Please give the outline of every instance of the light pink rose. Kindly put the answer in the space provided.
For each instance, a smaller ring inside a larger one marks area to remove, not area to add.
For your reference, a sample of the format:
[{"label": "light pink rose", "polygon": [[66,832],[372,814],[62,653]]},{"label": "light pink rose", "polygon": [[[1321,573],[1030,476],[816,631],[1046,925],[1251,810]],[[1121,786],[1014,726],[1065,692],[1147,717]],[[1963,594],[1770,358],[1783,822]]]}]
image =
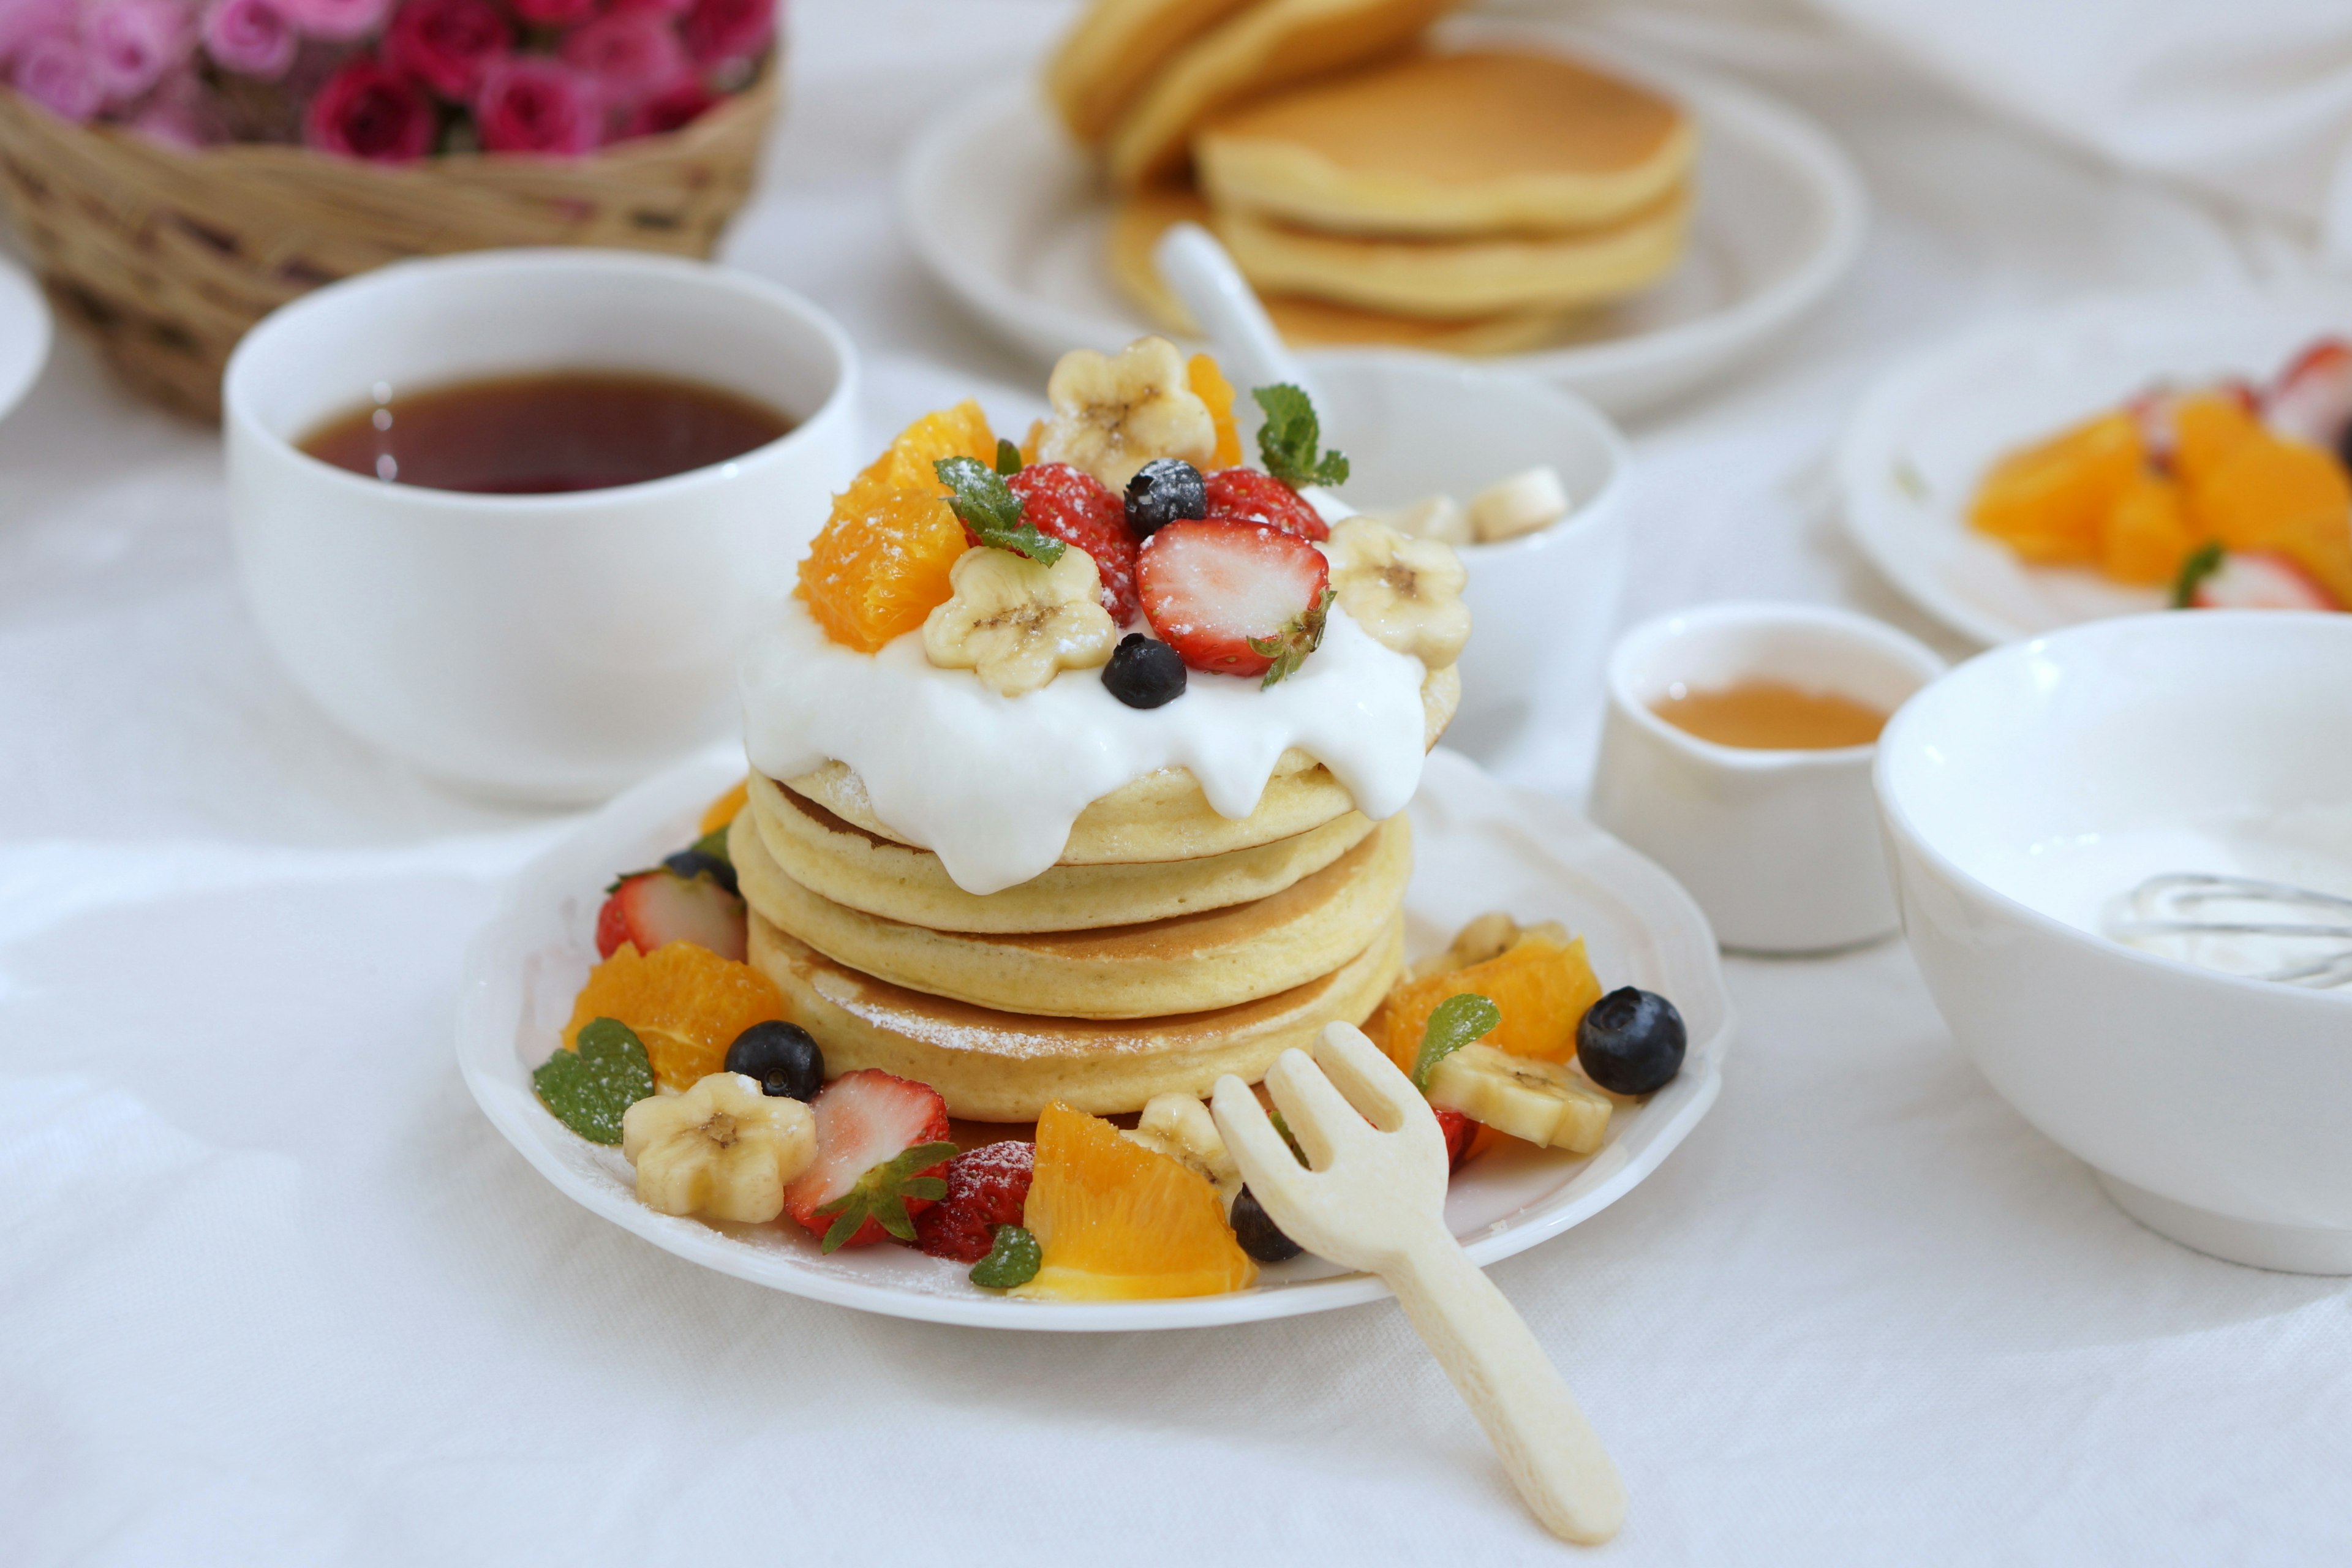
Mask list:
[{"label": "light pink rose", "polygon": [[126,102],[145,94],[170,69],[185,60],[193,46],[185,14],[173,0],[100,0],[84,14],[83,40],[90,68],[110,102]]},{"label": "light pink rose", "polygon": [[86,123],[102,108],[106,94],[81,44],[75,37],[52,34],[36,37],[19,47],[10,68],[10,80],[17,89],[63,119]]},{"label": "light pink rose", "polygon": [[280,0],[280,5],[299,34],[306,37],[340,41],[360,37],[379,28],[390,8],[390,0]]},{"label": "light pink rose", "polygon": [[584,73],[546,57],[512,57],[491,65],[475,101],[475,116],[482,147],[490,152],[575,155],[593,151],[602,140],[605,109],[593,80]]},{"label": "light pink rose", "polygon": [[208,89],[199,81],[192,67],[183,67],[160,83],[129,124],[132,131],[154,142],[191,152],[201,148],[213,140],[205,112]]},{"label": "light pink rose", "polygon": [[593,79],[608,108],[625,111],[669,89],[689,73],[685,51],[670,21],[651,13],[615,13],[593,20],[563,38],[560,58]]},{"label": "light pink rose", "polygon": [[0,0],[0,66],[13,60],[24,47],[37,38],[47,37],[73,38],[79,36],[79,11],[74,0]]},{"label": "light pink rose", "polygon": [[215,0],[203,15],[200,31],[205,50],[215,62],[226,70],[262,79],[275,79],[284,74],[294,59],[300,41],[279,0]]}]

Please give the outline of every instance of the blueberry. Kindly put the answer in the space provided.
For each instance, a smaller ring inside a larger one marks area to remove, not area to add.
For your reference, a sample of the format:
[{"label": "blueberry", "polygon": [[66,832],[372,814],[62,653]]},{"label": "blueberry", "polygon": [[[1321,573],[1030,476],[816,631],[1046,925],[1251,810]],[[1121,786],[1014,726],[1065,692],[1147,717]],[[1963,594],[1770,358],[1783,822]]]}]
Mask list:
[{"label": "blueberry", "polygon": [[1664,1086],[1677,1075],[1686,1051],[1685,1024],[1673,1004],[1657,994],[1626,986],[1604,996],[1591,1006],[1578,1026],[1577,1058],[1587,1075],[1603,1089],[1624,1095],[1647,1094]]},{"label": "blueberry", "polygon": [[1186,685],[1186,668],[1175,649],[1141,633],[1129,633],[1123,638],[1104,668],[1101,679],[1111,694],[1127,706],[1150,710],[1168,703],[1182,694]]},{"label": "blueberry", "polygon": [[1236,1196],[1229,1218],[1238,1242],[1244,1252],[1256,1260],[1268,1263],[1280,1262],[1299,1255],[1304,1249],[1279,1229],[1249,1189],[1244,1185]]},{"label": "blueberry", "polygon": [[824,1087],[824,1058],[817,1044],[805,1029],[789,1022],[772,1021],[759,1023],[743,1031],[730,1047],[724,1061],[725,1070],[759,1079],[766,1095],[809,1100]]},{"label": "blueberry", "polygon": [[690,848],[669,855],[662,862],[663,868],[683,880],[691,880],[699,876],[708,876],[730,893],[739,893],[737,874],[730,862],[720,857],[700,849]]},{"label": "blueberry", "polygon": [[1203,519],[1207,514],[1207,500],[1202,475],[1194,466],[1177,458],[1158,458],[1145,464],[1129,481],[1125,493],[1126,515],[1130,530],[1140,541],[1168,523],[1181,519]]}]

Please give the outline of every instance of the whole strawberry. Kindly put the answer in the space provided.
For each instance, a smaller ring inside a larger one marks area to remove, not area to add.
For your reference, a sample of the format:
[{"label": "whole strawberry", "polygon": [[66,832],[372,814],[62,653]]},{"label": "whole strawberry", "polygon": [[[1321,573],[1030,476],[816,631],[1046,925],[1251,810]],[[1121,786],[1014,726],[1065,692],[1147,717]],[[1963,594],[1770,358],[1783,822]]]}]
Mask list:
[{"label": "whole strawberry", "polygon": [[1207,474],[1203,480],[1207,501],[1206,516],[1212,520],[1260,524],[1279,529],[1312,542],[1328,538],[1328,527],[1313,506],[1287,484],[1267,473],[1246,468],[1232,468]]},{"label": "whole strawberry", "polygon": [[970,1150],[950,1160],[945,1170],[946,1195],[915,1217],[916,1247],[931,1256],[974,1263],[990,1254],[996,1226],[1021,1224],[1034,1166],[1034,1144],[1010,1139]]},{"label": "whole strawberry", "polygon": [[1103,605],[1118,626],[1127,625],[1140,612],[1136,584],[1138,542],[1127,523],[1125,502],[1090,475],[1065,463],[1031,464],[1005,479],[1005,485],[1022,500],[1022,520],[1046,535],[1084,550],[1095,562],[1101,583]]}]

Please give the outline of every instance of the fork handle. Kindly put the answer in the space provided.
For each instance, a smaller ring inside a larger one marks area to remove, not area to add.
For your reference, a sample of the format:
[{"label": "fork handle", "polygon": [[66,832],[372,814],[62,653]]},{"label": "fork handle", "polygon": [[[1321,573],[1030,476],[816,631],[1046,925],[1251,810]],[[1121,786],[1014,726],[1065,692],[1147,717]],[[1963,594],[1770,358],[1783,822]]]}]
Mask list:
[{"label": "fork handle", "polygon": [[1469,1258],[1454,1238],[1441,1230],[1412,1247],[1384,1275],[1415,1330],[1440,1363],[1487,1436],[1523,1500],[1549,1531],[1579,1544],[1604,1542],[1617,1532],[1624,1517],[1627,1497],[1615,1466],[1541,1345],[1500,1290]]}]

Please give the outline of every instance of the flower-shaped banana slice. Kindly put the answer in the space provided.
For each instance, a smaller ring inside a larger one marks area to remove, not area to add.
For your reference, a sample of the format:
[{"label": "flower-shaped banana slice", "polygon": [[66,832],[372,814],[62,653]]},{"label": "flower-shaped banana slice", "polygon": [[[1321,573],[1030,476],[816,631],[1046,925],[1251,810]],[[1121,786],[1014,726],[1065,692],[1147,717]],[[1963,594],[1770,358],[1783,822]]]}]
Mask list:
[{"label": "flower-shaped banana slice", "polygon": [[1160,458],[1176,458],[1205,469],[1217,447],[1214,422],[1206,404],[1191,390],[1184,358],[1171,342],[1148,335],[1110,358],[1091,350],[1076,350],[1061,357],[1049,379],[1047,392],[1053,413],[1038,441],[1037,460],[1066,463],[1085,470],[1118,495],[1143,464]]},{"label": "flower-shaped banana slice", "polygon": [[1418,658],[1430,671],[1454,664],[1470,634],[1471,616],[1461,597],[1467,572],[1452,548],[1434,540],[1411,538],[1375,520],[1359,517],[1334,525],[1329,538],[1330,584],[1348,616],[1387,647]]},{"label": "flower-shaped banana slice", "polygon": [[661,1213],[748,1223],[772,1221],[782,1210],[784,1187],[813,1163],[817,1149],[814,1116],[808,1104],[796,1099],[767,1096],[756,1080],[745,1075],[721,1072],[704,1077],[680,1095],[641,1099],[623,1115],[623,1152],[635,1168],[637,1195],[646,1205]]},{"label": "flower-shaped banana slice", "polygon": [[1099,574],[1091,557],[1079,548],[1066,548],[1050,567],[1004,550],[979,547],[964,553],[950,569],[951,598],[930,612],[923,627],[923,646],[929,663],[944,668],[971,668],[984,684],[1003,697],[1016,697],[1047,685],[1060,669],[1098,667],[1107,662],[1118,638],[1118,629],[1100,604]]}]

